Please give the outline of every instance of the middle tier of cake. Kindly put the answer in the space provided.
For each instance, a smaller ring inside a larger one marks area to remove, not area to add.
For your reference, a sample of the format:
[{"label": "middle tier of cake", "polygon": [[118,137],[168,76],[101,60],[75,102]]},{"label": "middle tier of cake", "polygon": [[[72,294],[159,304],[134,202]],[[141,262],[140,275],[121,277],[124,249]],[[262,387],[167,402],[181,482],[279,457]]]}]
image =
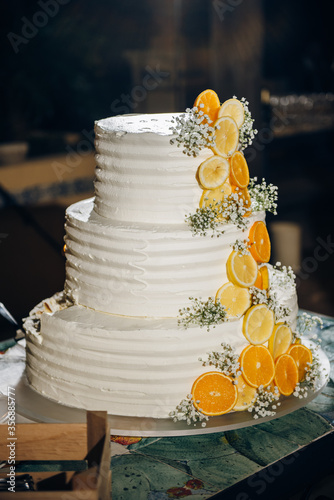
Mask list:
[{"label": "middle tier of cake", "polygon": [[248,218],[248,227],[244,232],[231,224],[224,226],[224,233],[219,237],[208,237],[194,236],[186,223],[173,225],[131,224],[121,223],[102,217],[94,211],[94,198],[76,203],[67,209],[66,236],[66,275],[65,290],[77,303],[102,312],[128,316],[155,317],[177,317],[181,308],[188,307],[190,297],[204,298],[214,297],[218,289],[228,281],[226,274],[226,262],[237,239],[243,240],[248,237],[249,229],[255,221],[264,220],[265,216],[264,212],[257,212]]}]

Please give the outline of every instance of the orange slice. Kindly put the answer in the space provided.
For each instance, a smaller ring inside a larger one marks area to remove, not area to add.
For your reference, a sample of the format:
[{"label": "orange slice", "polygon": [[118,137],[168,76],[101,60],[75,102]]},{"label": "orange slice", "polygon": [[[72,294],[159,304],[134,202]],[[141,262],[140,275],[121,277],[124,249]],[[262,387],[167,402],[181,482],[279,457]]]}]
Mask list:
[{"label": "orange slice", "polygon": [[257,388],[261,386],[267,387],[272,381],[275,375],[275,367],[273,359],[268,349],[262,345],[249,345],[241,352],[240,359],[240,365],[242,370],[242,374],[246,382],[251,386]]},{"label": "orange slice", "polygon": [[242,287],[248,287],[253,286],[256,280],[258,273],[258,269],[257,264],[252,255],[248,253],[244,255],[238,252],[233,251],[228,258],[226,265],[227,276],[229,281],[233,283],[234,285]]},{"label": "orange slice", "polygon": [[263,290],[263,280],[262,275],[260,271],[261,270],[258,270],[258,274],[255,282],[253,286],[259,289]]},{"label": "orange slice", "polygon": [[214,155],[203,162],[202,162],[198,168],[197,177],[199,181],[201,187],[205,189],[215,189],[224,184],[227,179],[229,175],[229,169],[230,169],[228,161],[226,159],[216,155]]},{"label": "orange slice", "polygon": [[204,114],[208,115],[212,122],[216,121],[218,116],[218,112],[220,108],[220,101],[218,95],[212,89],[207,89],[200,93],[197,97],[193,105],[198,108],[199,111],[203,111]]},{"label": "orange slice", "polygon": [[237,401],[233,409],[235,411],[244,411],[250,407],[257,392],[255,388],[247,384],[247,383],[241,374],[236,380],[237,383],[238,397]]},{"label": "orange slice", "polygon": [[219,372],[211,371],[213,372],[207,372],[198,377],[193,384],[191,393],[193,398],[193,403],[196,409],[205,415],[212,416],[221,415],[232,410],[237,400],[238,395],[236,385],[234,385],[231,378]]},{"label": "orange slice", "polygon": [[286,396],[290,396],[293,392],[298,381],[298,369],[295,361],[293,357],[288,354],[283,354],[277,358],[275,366],[275,376],[274,380],[275,384],[282,395]]},{"label": "orange slice", "polygon": [[273,311],[268,308],[265,304],[259,304],[251,307],[247,312],[244,317],[243,322],[243,333],[246,338],[251,344],[256,345],[263,344],[268,341],[272,334],[275,322],[274,315]]},{"label": "orange slice", "polygon": [[204,190],[201,197],[199,204],[200,208],[209,207],[210,205],[214,206],[221,203],[225,198],[231,194],[231,188],[230,184],[227,179],[224,184],[216,189],[210,190]]},{"label": "orange slice", "polygon": [[227,158],[231,156],[237,149],[239,141],[239,132],[238,127],[236,123],[232,118],[226,116],[217,119],[212,126],[215,128],[215,146],[211,147],[212,151],[217,155]]},{"label": "orange slice", "polygon": [[244,108],[241,102],[234,98],[233,98],[226,100],[220,107],[218,111],[218,117],[228,116],[234,119],[238,127],[239,128],[240,128],[244,121]]},{"label": "orange slice", "polygon": [[268,347],[275,361],[280,355],[287,353],[291,345],[292,339],[292,332],[290,328],[286,324],[282,323],[279,323],[274,326],[273,331],[268,343]]},{"label": "orange slice", "polygon": [[305,377],[306,371],[309,367],[308,363],[312,363],[312,359],[313,359],[311,350],[305,346],[301,344],[293,344],[290,348],[288,352],[289,355],[292,356],[296,363],[298,371],[298,382],[302,381]]},{"label": "orange slice", "polygon": [[262,289],[264,290],[268,290],[269,286],[269,274],[268,267],[265,265],[263,265],[259,267],[259,272],[261,273],[262,279]]},{"label": "orange slice", "polygon": [[242,189],[247,187],[249,183],[249,171],[248,166],[246,160],[244,156],[241,152],[237,151],[231,156],[230,163],[230,173],[231,183],[237,186]]},{"label": "orange slice", "polygon": [[251,299],[249,291],[247,288],[240,287],[228,282],[221,287],[217,292],[215,300],[225,306],[227,312],[227,316],[229,319],[233,318],[237,318],[243,315],[247,309],[251,306]]},{"label": "orange slice", "polygon": [[269,261],[270,257],[271,249],[271,245],[269,235],[267,230],[266,225],[263,221],[257,221],[251,226],[249,233],[250,247],[250,251],[256,261],[260,263],[265,263]]}]

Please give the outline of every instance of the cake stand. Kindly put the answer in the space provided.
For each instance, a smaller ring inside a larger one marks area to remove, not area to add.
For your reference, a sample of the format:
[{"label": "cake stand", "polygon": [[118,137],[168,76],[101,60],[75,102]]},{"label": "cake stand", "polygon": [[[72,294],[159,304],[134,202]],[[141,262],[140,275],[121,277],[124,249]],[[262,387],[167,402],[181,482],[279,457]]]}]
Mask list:
[{"label": "cake stand", "polygon": [[[237,412],[231,412],[221,416],[210,418],[205,427],[201,427],[201,422],[196,425],[188,425],[183,421],[174,423],[171,419],[163,419],[145,418],[109,415],[110,435],[145,437],[181,436],[221,432],[251,426],[281,417],[306,405],[314,399],[324,388],[328,381],[330,370],[330,363],[324,352],[319,349],[318,354],[321,367],[320,374],[315,391],[311,393],[305,398],[300,399],[295,397],[282,398],[275,415],[256,419],[249,411]],[[16,413],[21,416],[34,422],[59,423],[73,423],[86,421],[86,410],[65,406],[41,395],[29,386],[24,370],[24,363],[21,363],[22,371],[17,383],[12,385],[15,389]],[[3,395],[0,399],[0,422],[5,422],[7,413],[7,396]],[[315,346],[311,341],[305,341],[305,346]]]}]

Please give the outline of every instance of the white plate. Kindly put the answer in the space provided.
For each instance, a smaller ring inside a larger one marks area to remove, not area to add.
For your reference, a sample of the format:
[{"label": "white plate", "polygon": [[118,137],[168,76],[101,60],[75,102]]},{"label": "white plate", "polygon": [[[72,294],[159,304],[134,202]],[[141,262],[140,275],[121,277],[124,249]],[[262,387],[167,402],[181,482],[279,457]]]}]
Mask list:
[{"label": "white plate", "polygon": [[[220,416],[210,418],[205,427],[201,427],[200,422],[195,426],[189,426],[184,422],[175,423],[170,419],[161,419],[115,416],[109,414],[110,433],[113,435],[151,437],[181,436],[219,432],[250,426],[278,418],[294,411],[306,405],[311,401],[321,392],[328,382],[330,367],[329,360],[323,351],[319,350],[319,360],[322,368],[315,392],[309,393],[308,397],[301,399],[295,397],[283,398],[275,416],[254,419],[251,413],[247,411],[241,412],[233,412]],[[24,372],[15,387],[16,399],[16,413],[35,422],[64,423],[86,422],[85,410],[62,405],[43,396],[31,388],[28,383]],[[0,421],[5,421],[6,413],[7,398],[5,396],[0,399]],[[304,341],[304,345],[312,345],[312,342]]]}]

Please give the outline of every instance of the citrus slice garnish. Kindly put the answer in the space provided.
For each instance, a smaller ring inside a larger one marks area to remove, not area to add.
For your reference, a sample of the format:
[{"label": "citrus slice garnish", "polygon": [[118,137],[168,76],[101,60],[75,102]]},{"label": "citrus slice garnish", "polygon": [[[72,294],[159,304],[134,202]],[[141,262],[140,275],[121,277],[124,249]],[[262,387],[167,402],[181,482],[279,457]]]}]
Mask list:
[{"label": "citrus slice garnish", "polygon": [[238,127],[235,121],[231,118],[227,116],[219,118],[214,122],[213,126],[215,129],[215,145],[211,147],[212,151],[217,155],[227,158],[231,156],[236,150],[238,146],[239,140],[239,132]]},{"label": "citrus slice garnish", "polygon": [[251,386],[257,388],[261,386],[266,387],[271,383],[275,375],[275,367],[273,359],[267,347],[260,345],[249,345],[241,352],[240,359],[240,365],[242,370],[242,374],[246,382]]},{"label": "citrus slice garnish", "polygon": [[267,265],[263,264],[265,265],[259,266],[259,272],[261,273],[262,279],[262,289],[264,290],[268,290],[269,286],[269,273]]},{"label": "citrus slice garnish", "polygon": [[285,396],[290,396],[293,392],[298,381],[298,369],[296,363],[294,359],[291,355],[287,354],[283,354],[277,358],[275,365],[275,376],[274,381],[280,393]]},{"label": "citrus slice garnish", "polygon": [[286,324],[282,323],[279,323],[274,326],[273,331],[268,343],[268,347],[275,361],[280,355],[287,353],[291,345],[292,339],[292,332],[290,328]]},{"label": "citrus slice garnish", "polygon": [[224,184],[216,189],[210,190],[204,190],[201,197],[199,205],[201,209],[202,208],[212,206],[219,204],[223,201],[225,197],[229,196],[231,193],[231,188],[230,184],[227,179]]},{"label": "citrus slice garnish", "polygon": [[302,381],[305,377],[306,371],[311,363],[313,358],[311,350],[305,346],[301,344],[293,344],[288,351],[288,354],[293,357],[296,363],[298,371],[298,382]]},{"label": "citrus slice garnish", "polygon": [[229,282],[220,287],[216,294],[215,302],[220,302],[226,309],[227,316],[229,319],[233,318],[237,318],[243,315],[247,309],[251,306],[251,299],[249,291],[247,288],[239,287]]},{"label": "citrus slice garnish", "polygon": [[274,315],[273,311],[268,308],[265,304],[258,304],[251,307],[246,313],[243,320],[243,333],[246,338],[251,344],[256,345],[263,344],[268,341],[272,334],[275,322]]},{"label": "citrus slice garnish", "polygon": [[231,378],[219,372],[213,371],[211,372],[206,372],[198,377],[193,384],[191,393],[193,398],[193,403],[196,409],[205,415],[212,416],[221,415],[228,412],[233,409],[238,397],[237,389]]},{"label": "citrus slice garnish", "polygon": [[226,264],[226,268],[228,280],[237,286],[244,287],[248,287],[253,286],[256,280],[258,273],[258,267],[256,262],[250,253],[244,254],[239,253],[241,252],[232,251],[228,259]]},{"label": "citrus slice garnish", "polygon": [[238,392],[238,398],[236,403],[232,410],[236,411],[244,411],[250,407],[256,394],[256,388],[251,386],[247,383],[241,374],[236,380],[236,384]]},{"label": "citrus slice garnish", "polygon": [[262,275],[259,269],[258,272],[256,280],[253,286],[259,289],[263,290],[263,280]]},{"label": "citrus slice garnish", "polygon": [[220,106],[220,108],[218,112],[218,117],[228,116],[234,119],[239,129],[241,127],[244,121],[244,108],[242,104],[238,99],[232,98],[227,100]]},{"label": "citrus slice garnish", "polygon": [[[203,111],[204,114],[208,115],[212,122],[216,121],[218,116],[218,112],[220,108],[220,101],[218,95],[212,89],[207,89],[200,93],[195,100],[194,107],[198,107],[198,111]],[[204,119],[203,121],[202,123],[204,123]]]},{"label": "citrus slice garnish", "polygon": [[250,251],[256,261],[260,263],[265,263],[269,261],[270,257],[271,249],[271,245],[269,235],[267,230],[266,225],[263,221],[256,221],[250,229],[249,233],[250,247]]},{"label": "citrus slice garnish", "polygon": [[227,160],[226,159],[216,155],[214,155],[209,158],[200,164],[197,173],[197,177],[201,187],[205,189],[215,189],[224,184],[228,177],[230,168]]},{"label": "citrus slice garnish", "polygon": [[235,151],[231,157],[230,162],[230,173],[231,183],[237,186],[242,189],[247,187],[249,183],[249,171],[247,163],[245,158],[243,154],[239,151]]}]

